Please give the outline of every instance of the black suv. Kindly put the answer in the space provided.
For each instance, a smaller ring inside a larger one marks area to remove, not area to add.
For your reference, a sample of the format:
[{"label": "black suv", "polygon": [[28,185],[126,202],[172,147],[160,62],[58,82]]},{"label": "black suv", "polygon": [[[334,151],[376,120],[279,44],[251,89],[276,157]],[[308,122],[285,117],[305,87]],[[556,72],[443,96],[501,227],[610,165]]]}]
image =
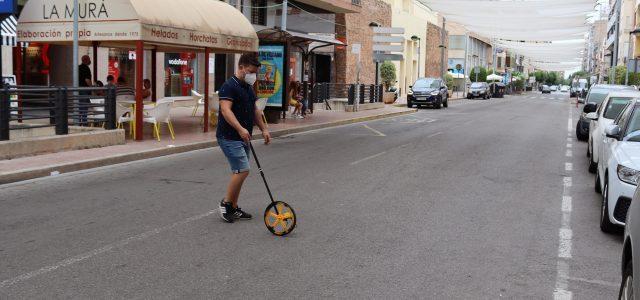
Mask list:
[{"label": "black suv", "polygon": [[448,107],[448,89],[442,78],[419,78],[413,85],[409,87],[409,91],[407,97],[407,105],[410,109],[414,104],[419,107],[423,105],[428,105],[438,109],[443,107]]},{"label": "black suv", "polygon": [[467,96],[468,99],[472,99],[478,97],[480,97],[484,99],[488,99],[491,98],[491,94],[489,85],[485,82],[476,82],[472,83],[469,89]]}]

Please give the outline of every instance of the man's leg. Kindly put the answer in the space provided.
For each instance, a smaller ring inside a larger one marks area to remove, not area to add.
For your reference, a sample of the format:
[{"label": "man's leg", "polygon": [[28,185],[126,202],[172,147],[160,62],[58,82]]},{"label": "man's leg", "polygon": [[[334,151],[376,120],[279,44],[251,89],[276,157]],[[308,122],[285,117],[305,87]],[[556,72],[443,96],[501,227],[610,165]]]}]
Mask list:
[{"label": "man's leg", "polygon": [[248,177],[249,173],[248,171],[239,173],[235,174],[232,174],[228,186],[225,201],[231,203],[235,209],[238,207],[237,203],[242,186],[247,177]]}]

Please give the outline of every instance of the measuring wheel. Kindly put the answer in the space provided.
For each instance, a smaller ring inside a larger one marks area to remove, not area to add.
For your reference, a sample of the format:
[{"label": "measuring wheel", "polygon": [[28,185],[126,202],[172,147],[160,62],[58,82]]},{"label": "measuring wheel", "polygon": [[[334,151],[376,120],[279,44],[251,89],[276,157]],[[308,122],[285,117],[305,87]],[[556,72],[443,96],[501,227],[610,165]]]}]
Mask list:
[{"label": "measuring wheel", "polygon": [[271,203],[266,209],[264,214],[264,218],[265,224],[268,230],[275,235],[279,236],[283,236],[288,234],[293,231],[296,225],[296,218],[294,210],[286,203],[281,201],[277,201]]}]

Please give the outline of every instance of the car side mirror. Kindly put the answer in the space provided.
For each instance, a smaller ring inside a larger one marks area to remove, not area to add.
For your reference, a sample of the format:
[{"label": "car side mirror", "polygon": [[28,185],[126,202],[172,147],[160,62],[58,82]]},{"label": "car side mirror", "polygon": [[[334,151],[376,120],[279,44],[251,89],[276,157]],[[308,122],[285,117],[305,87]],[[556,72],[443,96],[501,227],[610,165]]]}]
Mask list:
[{"label": "car side mirror", "polygon": [[620,132],[620,128],[619,126],[615,124],[612,124],[606,127],[605,129],[605,133],[608,138],[620,139],[619,138]]},{"label": "car side mirror", "polygon": [[598,120],[598,116],[596,112],[592,112],[587,114],[586,115],[585,117],[590,120],[596,121]]},{"label": "car side mirror", "polygon": [[410,84],[409,89],[412,89],[413,86],[411,85]]},{"label": "car side mirror", "polygon": [[588,103],[584,106],[583,111],[586,114],[593,112],[595,112],[597,109],[597,105],[594,103]]}]

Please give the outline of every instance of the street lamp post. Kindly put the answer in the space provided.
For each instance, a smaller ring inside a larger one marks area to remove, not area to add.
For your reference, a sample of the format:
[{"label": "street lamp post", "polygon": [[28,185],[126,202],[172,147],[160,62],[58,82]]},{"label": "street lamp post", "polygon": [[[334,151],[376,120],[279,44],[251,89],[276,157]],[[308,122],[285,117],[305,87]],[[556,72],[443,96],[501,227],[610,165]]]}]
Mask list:
[{"label": "street lamp post", "polygon": [[478,66],[476,59],[480,57],[479,56],[475,54],[472,56],[474,59],[474,68],[475,78],[475,82],[478,82],[478,73],[480,73],[476,71],[480,71],[475,68]]},{"label": "street lamp post", "polygon": [[418,43],[418,65],[417,72],[418,70],[417,78],[420,78],[420,73],[421,67],[420,69],[421,59],[421,38],[415,35],[414,34],[411,38],[412,41]]}]

